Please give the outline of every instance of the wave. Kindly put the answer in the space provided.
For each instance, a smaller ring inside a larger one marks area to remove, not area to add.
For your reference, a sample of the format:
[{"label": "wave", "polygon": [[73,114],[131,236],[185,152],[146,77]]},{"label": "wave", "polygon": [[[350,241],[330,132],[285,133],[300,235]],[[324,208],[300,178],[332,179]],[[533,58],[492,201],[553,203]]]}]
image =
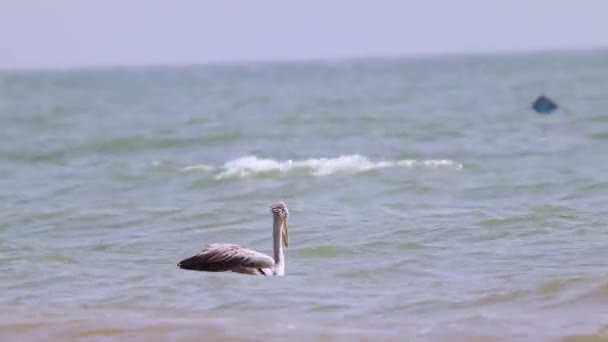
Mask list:
[{"label": "wave", "polygon": [[338,173],[358,173],[372,170],[398,167],[411,168],[417,167],[438,168],[443,167],[457,169],[462,169],[463,165],[457,161],[443,159],[437,160],[419,160],[411,159],[390,161],[390,160],[373,161],[362,155],[355,154],[353,155],[343,155],[333,158],[315,158],[299,160],[286,160],[282,161],[266,158],[259,158],[255,155],[247,156],[228,161],[219,168],[208,164],[201,164],[189,166],[182,169],[184,171],[216,172],[215,177],[219,179],[225,178],[244,177],[273,173],[306,172],[314,176],[326,176]]}]

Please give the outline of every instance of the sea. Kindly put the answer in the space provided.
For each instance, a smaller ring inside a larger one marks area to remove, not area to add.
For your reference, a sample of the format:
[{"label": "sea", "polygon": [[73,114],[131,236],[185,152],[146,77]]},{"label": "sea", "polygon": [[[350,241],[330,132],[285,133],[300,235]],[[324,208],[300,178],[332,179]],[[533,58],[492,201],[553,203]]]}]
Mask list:
[{"label": "sea", "polygon": [[[274,62],[0,71],[0,341],[604,341],[608,340],[608,50],[588,50],[476,55],[368,58]],[[272,204],[282,200],[290,210],[286,273],[282,278],[181,270],[175,264],[214,242],[234,243],[272,255]],[[553,99],[560,108],[551,114],[537,114],[530,105],[541,94]]]}]

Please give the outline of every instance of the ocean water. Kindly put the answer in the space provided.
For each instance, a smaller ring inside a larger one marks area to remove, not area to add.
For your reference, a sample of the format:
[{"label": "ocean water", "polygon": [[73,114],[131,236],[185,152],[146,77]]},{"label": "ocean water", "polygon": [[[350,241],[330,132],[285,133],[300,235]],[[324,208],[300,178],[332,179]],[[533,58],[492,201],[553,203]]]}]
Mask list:
[{"label": "ocean water", "polygon": [[[608,335],[608,51],[492,56],[372,59],[282,63],[123,68],[93,70],[0,72],[0,339],[5,340],[113,341],[117,340],[312,341],[598,341]],[[200,251],[207,242],[231,242],[271,254],[271,204],[282,199],[290,210],[286,276],[270,278],[236,274],[183,271],[175,263]],[[552,115],[537,115],[528,108],[542,92],[563,107]]]}]

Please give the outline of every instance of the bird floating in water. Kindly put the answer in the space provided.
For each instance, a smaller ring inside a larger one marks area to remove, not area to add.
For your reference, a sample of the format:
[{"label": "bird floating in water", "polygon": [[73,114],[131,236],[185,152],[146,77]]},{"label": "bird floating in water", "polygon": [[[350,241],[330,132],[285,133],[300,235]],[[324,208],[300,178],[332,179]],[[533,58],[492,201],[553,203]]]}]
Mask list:
[{"label": "bird floating in water", "polygon": [[286,206],[283,202],[279,202],[270,206],[273,219],[273,258],[262,253],[233,244],[221,243],[216,243],[208,245],[198,254],[183,260],[176,265],[180,268],[187,270],[205,271],[212,272],[223,272],[228,271],[246,274],[270,276],[283,276],[285,271],[285,259],[283,251],[283,244],[287,249],[289,240],[288,231],[288,222],[289,212]]},{"label": "bird floating in water", "polygon": [[532,109],[539,114],[549,114],[556,110],[559,106],[553,101],[544,95],[540,95],[532,104]]}]

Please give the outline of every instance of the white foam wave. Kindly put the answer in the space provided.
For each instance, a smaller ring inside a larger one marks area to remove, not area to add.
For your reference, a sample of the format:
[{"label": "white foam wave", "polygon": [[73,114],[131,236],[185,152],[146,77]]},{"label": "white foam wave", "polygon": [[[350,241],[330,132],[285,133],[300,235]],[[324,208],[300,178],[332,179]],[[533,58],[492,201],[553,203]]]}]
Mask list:
[{"label": "white foam wave", "polygon": [[[246,156],[226,162],[218,171],[216,178],[244,177],[261,174],[270,173],[287,173],[293,171],[307,171],[316,176],[325,176],[337,173],[342,173],[349,172],[354,173],[386,168],[401,167],[411,168],[416,167],[428,167],[433,168],[444,167],[458,169],[464,167],[461,163],[451,160],[412,160],[414,159],[391,161],[372,161],[366,157],[356,154],[354,155],[344,155],[334,158],[317,158],[298,160],[289,160],[281,161],[253,156]],[[186,167],[182,170],[186,171],[212,171],[214,167],[204,164]]]},{"label": "white foam wave", "polygon": [[181,170],[184,171],[202,171],[207,172],[214,171],[216,168],[214,166],[205,164],[198,164],[196,165],[185,167]]}]

